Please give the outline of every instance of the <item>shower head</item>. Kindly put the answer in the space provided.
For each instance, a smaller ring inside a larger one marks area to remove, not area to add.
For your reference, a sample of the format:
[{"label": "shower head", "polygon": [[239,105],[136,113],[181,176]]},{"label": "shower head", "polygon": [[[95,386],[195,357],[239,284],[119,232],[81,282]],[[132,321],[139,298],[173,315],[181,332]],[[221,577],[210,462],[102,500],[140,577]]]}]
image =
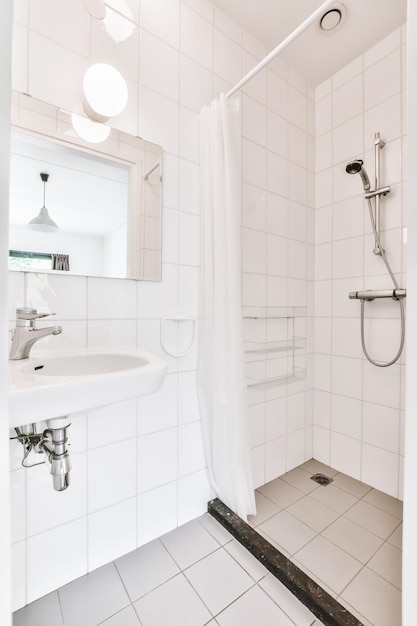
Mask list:
[{"label": "shower head", "polygon": [[363,160],[358,159],[352,161],[347,164],[346,168],[346,172],[350,174],[355,174],[359,173],[361,177],[363,185],[365,191],[370,191],[370,183],[369,178],[365,169],[363,165]]}]

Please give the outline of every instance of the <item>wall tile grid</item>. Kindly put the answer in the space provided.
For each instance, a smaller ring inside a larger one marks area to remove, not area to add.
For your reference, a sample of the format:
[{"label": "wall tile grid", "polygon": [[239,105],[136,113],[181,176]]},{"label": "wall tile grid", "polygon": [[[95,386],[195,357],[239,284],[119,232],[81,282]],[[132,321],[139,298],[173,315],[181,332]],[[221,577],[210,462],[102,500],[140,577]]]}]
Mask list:
[{"label": "wall tile grid", "polygon": [[[25,0],[16,7],[13,70],[14,89],[69,110],[81,102],[82,75],[90,63],[104,60],[116,66],[128,80],[130,102],[125,112],[113,121],[115,127],[164,146],[163,217],[163,282],[141,283],[111,279],[10,273],[9,316],[12,327],[17,304],[57,311],[56,321],[64,327],[62,335],[44,341],[43,350],[142,346],[168,361],[169,371],[161,391],[151,396],[113,405],[74,419],[71,431],[74,488],[58,495],[52,489],[47,467],[20,468],[21,449],[12,442],[14,610],[204,512],[210,494],[203,453],[195,387],[197,348],[181,360],[167,356],[159,344],[159,317],[180,311],[198,317],[199,255],[198,112],[203,105],[230,87],[267,52],[262,46],[206,0],[131,0],[132,18],[137,27],[130,39],[116,46],[104,32],[100,24],[89,18],[80,4],[65,0],[59,11],[49,0],[40,0],[35,7]],[[391,474],[384,485],[370,470],[383,464],[385,477],[390,466],[384,454],[399,460],[401,425],[396,429],[404,407],[399,400],[402,363],[384,374],[367,367],[353,341],[344,341],[356,319],[344,299],[352,281],[349,265],[337,251],[339,243],[353,257],[356,288],[373,276],[372,287],[386,287],[384,273],[373,259],[367,259],[357,181],[343,175],[336,166],[359,150],[370,163],[374,119],[391,120],[383,158],[391,163],[389,181],[395,191],[386,203],[401,208],[402,175],[396,164],[404,138],[404,119],[399,134],[391,128],[393,111],[402,97],[401,87],[393,93],[378,64],[387,62],[387,70],[396,73],[402,42],[390,49],[372,49],[360,61],[359,71],[350,66],[313,92],[306,83],[280,60],[276,60],[242,91],[242,288],[244,306],[298,307],[299,317],[244,321],[246,341],[284,341],[295,335],[308,338],[295,353],[295,365],[307,370],[307,379],[291,384],[248,390],[254,482],[259,486],[312,457],[312,410],[314,397],[314,456],[356,477],[357,466],[347,468],[346,449],[360,447],[361,478],[390,493]],[[260,378],[290,372],[293,357],[282,352],[258,356],[249,367],[258,370]],[[375,91],[365,89],[351,116],[339,90],[362,74],[376,84]],[[395,271],[404,271],[401,249],[401,229],[392,213],[384,226],[395,248]],[[183,348],[189,341],[189,326],[172,323],[165,329],[169,349]],[[56,573],[45,558],[45,544],[49,553],[60,553],[67,566]],[[351,421],[341,419],[348,406],[360,410]],[[316,355],[312,356],[313,306],[317,317],[315,325]],[[332,424],[330,416],[338,398],[343,406]],[[386,325],[395,320],[395,310],[380,316]],[[376,395],[382,375],[383,401]],[[365,239],[371,239],[369,224],[365,221]],[[337,370],[343,378],[339,384],[331,372]],[[337,329],[344,319],[343,334]],[[337,124],[328,124],[334,114]]]},{"label": "wall tile grid", "polygon": [[[313,258],[312,235],[314,194],[313,166],[314,160],[314,108],[313,95],[305,80],[294,72],[281,59],[276,59],[243,89],[242,113],[242,298],[244,307],[261,307],[269,319],[244,319],[245,339],[253,349],[277,342],[282,347],[288,341],[288,350],[247,353],[247,371],[253,382],[291,374],[294,366],[307,371],[307,377],[299,381],[272,383],[248,388],[250,435],[254,484],[260,486],[312,457],[312,407],[310,342],[306,341],[311,326],[306,315],[313,277]],[[259,46],[244,56],[245,72],[266,55],[267,50]],[[293,354],[291,340],[294,335],[302,338]],[[297,315],[294,319],[289,307],[296,307]]]},{"label": "wall tile grid", "polygon": [[[202,513],[211,494],[205,466],[195,386],[197,345],[187,357],[173,359],[162,350],[159,340],[159,317],[179,311],[198,317],[199,265],[199,174],[198,116],[200,108],[220,92],[228,89],[265,54],[265,49],[207,0],[132,0],[134,31],[127,41],[116,45],[79,4],[65,0],[66,26],[49,0],[44,0],[35,8],[28,2],[19,3],[15,15],[13,88],[68,110],[81,103],[82,74],[93,61],[111,62],[128,79],[129,105],[113,123],[115,127],[164,146],[163,217],[163,278],[161,283],[139,283],[124,280],[15,273],[10,273],[9,318],[13,327],[16,307],[23,304],[58,312],[51,324],[60,323],[65,330],[60,336],[47,339],[32,351],[140,346],[167,360],[169,369],[161,392],[148,397],[112,405],[74,419],[70,432],[73,459],[72,486],[66,493],[53,493],[47,467],[22,470],[20,445],[12,441],[14,592],[14,610]],[[305,305],[307,292],[308,224],[311,220],[307,201],[312,175],[307,156],[312,154],[311,124],[313,101],[303,81],[278,60],[248,86],[243,97],[243,168],[247,168],[243,188],[244,295],[253,288],[253,297],[244,296],[245,304]],[[272,478],[311,457],[311,428],[305,398],[305,380],[289,389],[285,387],[250,396],[250,415],[261,415],[252,425],[257,433],[253,454],[257,485]],[[165,329],[169,350],[181,349],[189,343],[190,326],[171,323]],[[252,332],[276,339],[287,338],[289,320],[274,320]],[[58,575],[41,555],[46,544],[51,552],[61,551],[67,565]],[[296,320],[296,333],[306,335],[306,319]],[[295,422],[286,424],[284,409],[291,404]],[[283,359],[271,359],[263,367],[282,368]],[[262,258],[252,253],[256,244]],[[304,367],[303,353],[297,358]]]},{"label": "wall tile grid", "polygon": [[[345,174],[346,163],[355,158],[363,158],[373,187],[374,171],[374,134],[379,131],[386,144],[381,153],[381,185],[391,185],[391,194],[381,200],[382,241],[389,261],[400,285],[406,288],[406,236],[404,147],[406,142],[405,95],[405,29],[398,29],[375,46],[316,88],[316,134],[315,157],[316,168],[314,345],[315,355],[313,457],[396,497],[402,497],[404,395],[405,355],[389,369],[372,366],[363,356],[360,337],[360,303],[348,300],[348,292],[360,289],[387,289],[393,286],[382,259],[372,253],[374,243],[367,205],[363,199],[361,179]],[[365,334],[368,350],[374,359],[388,361],[396,354],[400,339],[399,305],[393,301],[373,301],[365,307]]]},{"label": "wall tile grid", "polygon": [[[60,323],[65,330],[55,341],[43,340],[32,352],[44,350],[144,347],[166,360],[170,368],[161,391],[151,396],[112,405],[74,419],[70,431],[73,464],[71,488],[65,493],[53,493],[47,466],[22,470],[20,445],[12,441],[14,593],[13,610],[203,513],[211,493],[206,472],[195,386],[197,346],[181,360],[167,356],[159,343],[159,317],[180,311],[198,318],[199,266],[199,173],[198,116],[200,108],[229,84],[240,78],[243,52],[241,30],[206,0],[131,0],[132,20],[137,27],[128,41],[115,45],[98,22],[89,18],[82,5],[65,0],[59,12],[49,0],[42,0],[36,8],[26,1],[17,3],[15,15],[13,88],[68,110],[80,103],[83,73],[92,62],[110,62],[127,78],[130,101],[125,112],[113,121],[116,128],[161,144],[164,150],[163,213],[163,278],[161,283],[140,283],[122,280],[38,274],[10,273],[9,306],[10,327],[14,325],[16,306],[27,305],[58,312],[51,324]],[[165,335],[168,349],[181,351],[190,341],[190,324],[167,323]],[[51,568],[43,552],[47,544],[49,553],[60,553],[66,564],[59,574]],[[62,9],[68,23],[62,24]]]}]

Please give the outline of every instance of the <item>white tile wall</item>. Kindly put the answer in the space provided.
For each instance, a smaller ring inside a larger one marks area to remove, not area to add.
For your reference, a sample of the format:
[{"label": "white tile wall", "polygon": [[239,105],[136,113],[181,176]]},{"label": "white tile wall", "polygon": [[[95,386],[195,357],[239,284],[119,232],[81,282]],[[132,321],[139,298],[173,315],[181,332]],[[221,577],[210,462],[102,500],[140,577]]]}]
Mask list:
[{"label": "white tile wall", "polygon": [[[402,68],[402,32],[399,28],[316,89],[316,158],[321,160],[332,135],[332,157],[325,159],[326,170],[316,162],[317,179],[316,196],[316,271],[315,302],[315,350],[323,353],[323,325],[328,323],[328,339],[331,344],[331,357],[316,354],[315,369],[316,392],[314,405],[314,457],[344,472],[396,497],[401,497],[402,437],[400,414],[403,370],[398,363],[388,368],[377,368],[364,359],[360,342],[360,305],[347,299],[348,290],[390,288],[391,280],[381,259],[372,254],[373,238],[367,208],[362,199],[361,182],[344,173],[345,163],[352,158],[363,158],[372,182],[374,174],[373,141],[375,132],[380,132],[386,146],[381,153],[382,184],[392,184],[392,194],[381,201],[383,246],[400,283],[406,282],[402,263],[407,249],[401,235],[403,217],[401,208],[402,158],[405,140],[403,112],[406,85]],[[395,355],[399,345],[400,322],[398,304],[381,302],[366,304],[365,336],[369,351],[374,358],[386,361]],[[332,252],[331,275],[323,275],[325,264],[323,247],[329,239],[329,226],[322,223],[327,219],[332,225]],[[328,367],[332,373],[329,386]],[[406,362],[403,354],[400,363]]]},{"label": "white tile wall", "polygon": [[[80,8],[65,0],[69,18],[63,31],[61,13],[50,0],[43,0],[29,16],[16,12],[13,77],[15,88],[69,110],[80,102],[82,75],[90,62],[101,60],[113,62],[128,80],[130,95],[128,109],[114,121],[116,127],[164,146],[163,283],[11,274],[9,304],[11,325],[17,303],[55,310],[65,333],[43,345],[49,349],[142,346],[167,359],[170,369],[161,392],[135,402],[121,403],[75,419],[73,426],[74,488],[66,494],[53,494],[43,467],[21,471],[13,444],[14,578],[20,582],[15,586],[14,609],[203,513],[211,493],[204,462],[195,383],[197,347],[183,360],[166,356],[159,344],[159,317],[179,311],[198,316],[199,264],[198,112],[221,89],[227,89],[266,54],[265,47],[241,29],[207,0],[142,0],[134,5],[136,28],[131,39],[117,47]],[[253,472],[256,487],[310,458],[313,444],[316,459],[343,465],[339,468],[396,496],[401,466],[400,386],[403,375],[400,367],[393,369],[394,380],[366,367],[352,340],[359,312],[345,297],[346,293],[383,274],[368,253],[369,243],[362,233],[370,233],[355,180],[344,175],[344,160],[363,154],[370,163],[372,144],[368,135],[380,129],[386,142],[383,165],[393,189],[389,219],[383,220],[389,250],[395,245],[394,270],[404,272],[400,235],[402,195],[400,157],[404,152],[404,79],[400,33],[395,33],[317,88],[314,95],[304,80],[278,58],[245,87],[242,101],[243,253],[242,296],[245,305],[312,306],[317,317],[315,359],[300,351],[296,364],[308,367],[308,378],[296,384],[249,392]],[[42,557],[45,544],[55,549],[64,544],[67,567],[58,580]],[[189,327],[167,327],[167,343],[175,349],[188,343]],[[249,326],[247,339],[270,338],[271,326]],[[281,358],[261,364],[265,372],[288,368]],[[46,503],[42,510],[35,506],[40,492]],[[375,435],[375,421],[380,414],[381,426]],[[314,428],[310,427],[314,396]],[[313,292],[314,261],[317,281]],[[53,504],[60,497],[62,508]]]}]

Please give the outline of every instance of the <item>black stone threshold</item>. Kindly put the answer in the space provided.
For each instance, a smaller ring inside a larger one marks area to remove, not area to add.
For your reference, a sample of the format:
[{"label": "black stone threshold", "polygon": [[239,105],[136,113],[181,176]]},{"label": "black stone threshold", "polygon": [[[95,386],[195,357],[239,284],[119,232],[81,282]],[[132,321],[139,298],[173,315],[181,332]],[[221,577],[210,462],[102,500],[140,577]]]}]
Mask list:
[{"label": "black stone threshold", "polygon": [[305,573],[273,546],[249,525],[217,498],[208,502],[208,512],[259,561],[307,607],[325,626],[364,626],[361,622]]}]

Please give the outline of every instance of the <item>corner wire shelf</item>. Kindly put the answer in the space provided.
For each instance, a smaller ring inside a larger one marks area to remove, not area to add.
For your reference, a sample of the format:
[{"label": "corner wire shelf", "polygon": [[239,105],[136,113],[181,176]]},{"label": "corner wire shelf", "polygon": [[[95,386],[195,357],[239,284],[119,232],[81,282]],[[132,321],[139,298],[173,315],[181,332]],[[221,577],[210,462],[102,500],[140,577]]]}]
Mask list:
[{"label": "corner wire shelf", "polygon": [[305,350],[307,340],[303,337],[298,337],[294,335],[294,318],[298,317],[302,317],[306,315],[306,307],[243,307],[243,318],[256,320],[287,319],[292,319],[292,337],[288,339],[263,342],[246,341],[244,345],[244,351],[247,356],[252,355],[269,355],[269,357],[274,353],[287,353],[291,361],[291,371],[283,375],[274,376],[260,379],[253,376],[247,376],[247,386],[254,389],[265,390],[271,387],[289,384],[305,380],[306,376],[306,368],[295,367],[295,352],[298,350]]}]

